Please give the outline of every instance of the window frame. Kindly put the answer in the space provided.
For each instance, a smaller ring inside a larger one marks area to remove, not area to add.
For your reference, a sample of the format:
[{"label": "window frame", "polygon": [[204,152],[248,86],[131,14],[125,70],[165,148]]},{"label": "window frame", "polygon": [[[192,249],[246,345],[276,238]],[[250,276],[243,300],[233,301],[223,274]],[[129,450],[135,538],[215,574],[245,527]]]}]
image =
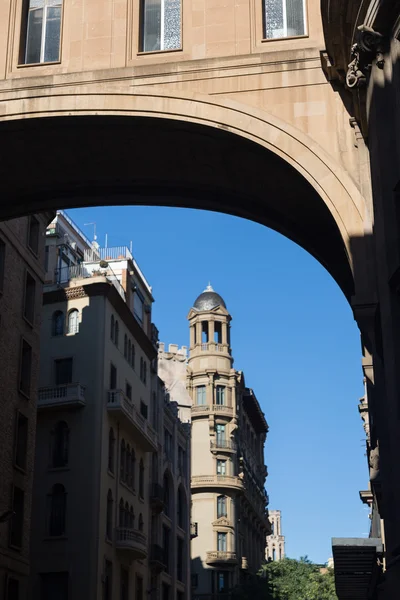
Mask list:
[{"label": "window frame", "polygon": [[[40,222],[38,218],[34,215],[30,215],[29,218],[28,222],[27,235],[27,245],[28,249],[32,252],[35,257],[38,257],[39,253],[39,249],[40,243],[39,245],[40,237]],[[31,244],[31,229],[32,223],[35,223],[37,227],[38,234],[37,235],[37,246],[35,249]],[[29,0],[27,0],[27,1],[29,5]]]},{"label": "window frame", "polygon": [[[203,406],[207,404],[207,386],[205,385],[199,385],[195,387],[196,391],[196,405],[201,406]],[[202,392],[201,396],[204,401],[200,402],[199,401],[199,395],[200,397],[199,391],[201,390]]]},{"label": "window frame", "polygon": [[[25,271],[24,285],[23,302],[23,317],[26,322],[32,327],[34,326],[35,317],[36,291],[36,279],[27,268]],[[33,293],[33,302],[31,311],[30,315],[27,304],[28,296],[28,279],[32,285]]]},{"label": "window frame", "polygon": [[[309,36],[308,0],[302,0],[303,4],[303,13],[304,33],[297,35],[285,35],[278,37],[266,37],[266,24],[267,26],[265,0],[262,0],[262,33],[261,42],[274,42],[297,39],[308,38]],[[283,13],[286,14],[286,6],[287,0],[281,0],[283,7]],[[286,21],[285,28],[287,32],[287,19]]]},{"label": "window frame", "polygon": [[[217,533],[217,552],[227,552],[228,543],[228,539],[227,532],[219,531]],[[224,542],[221,545],[225,547],[223,548],[220,547],[220,542]]]},{"label": "window frame", "polygon": [[[66,332],[67,335],[74,335],[78,333],[79,333],[79,327],[80,323],[79,316],[79,310],[76,308],[72,308],[68,311],[67,315]],[[75,330],[71,331],[71,322],[70,324],[72,314],[76,315],[76,319]]]},{"label": "window frame", "polygon": [[[20,28],[19,51],[17,68],[61,64],[62,60],[62,49],[64,10],[64,0],[60,0],[60,3],[55,6],[60,6],[60,26],[58,60],[49,61],[39,60],[39,62],[26,62],[26,58],[28,39],[28,32],[30,4],[30,0],[23,0],[23,14],[21,19]],[[46,32],[47,20],[43,18],[42,21],[41,33],[40,56],[44,55]],[[47,0],[44,0],[42,9],[43,11],[43,15],[47,14]]]}]

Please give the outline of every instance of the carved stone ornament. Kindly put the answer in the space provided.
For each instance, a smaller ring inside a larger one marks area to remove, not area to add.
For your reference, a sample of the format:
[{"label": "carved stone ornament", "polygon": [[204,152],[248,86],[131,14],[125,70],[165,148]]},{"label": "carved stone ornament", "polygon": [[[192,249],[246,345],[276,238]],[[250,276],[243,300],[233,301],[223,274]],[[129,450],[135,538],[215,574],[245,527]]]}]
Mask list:
[{"label": "carved stone ornament", "polygon": [[379,477],[380,467],[379,447],[378,444],[375,448],[370,451],[369,459],[370,469],[370,480],[373,481],[377,479]]},{"label": "carved stone ornament", "polygon": [[348,66],[346,77],[346,83],[349,89],[365,86],[367,74],[370,70],[372,62],[375,58],[377,67],[383,70],[384,62],[383,50],[384,40],[382,35],[371,28],[364,25],[358,26],[357,41],[351,48],[351,61]]}]

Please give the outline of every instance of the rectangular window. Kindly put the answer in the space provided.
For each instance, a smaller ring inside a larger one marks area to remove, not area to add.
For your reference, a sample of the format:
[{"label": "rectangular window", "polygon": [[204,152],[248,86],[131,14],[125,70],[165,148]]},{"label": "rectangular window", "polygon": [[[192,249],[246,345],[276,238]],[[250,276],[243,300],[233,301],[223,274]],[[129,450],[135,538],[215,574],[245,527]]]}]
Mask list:
[{"label": "rectangular window", "polygon": [[45,272],[47,273],[49,269],[49,246],[46,246],[45,249],[44,267]]},{"label": "rectangular window", "polygon": [[142,14],[141,43],[141,51],[146,52],[181,49],[181,0],[142,0],[141,10]]},{"label": "rectangular window", "polygon": [[27,0],[27,15],[26,24],[25,45],[22,60],[22,64],[29,64],[55,62],[60,60],[60,44],[61,22],[62,0]]},{"label": "rectangular window", "polygon": [[55,360],[55,385],[57,386],[62,385],[66,385],[72,383],[73,359],[71,358],[61,359]]},{"label": "rectangular window", "polygon": [[6,246],[3,240],[0,239],[0,294],[3,290],[4,286],[5,266],[5,254]]},{"label": "rectangular window", "polygon": [[104,576],[104,596],[103,594],[104,600],[112,600],[112,562],[111,562],[107,560],[105,561]]},{"label": "rectangular window", "polygon": [[120,600],[129,600],[129,571],[121,566],[120,590]]},{"label": "rectangular window", "polygon": [[29,272],[26,272],[25,284],[24,305],[24,316],[32,325],[34,322],[35,299],[36,285],[36,281]]},{"label": "rectangular window", "polygon": [[15,465],[23,469],[27,468],[26,467],[27,441],[28,437],[28,420],[26,416],[19,412],[18,411],[16,421],[15,444]]},{"label": "rectangular window", "polygon": [[117,388],[117,371],[116,367],[112,364],[110,364],[110,380],[109,384],[110,386],[110,390],[116,390]]},{"label": "rectangular window", "polygon": [[202,405],[206,404],[206,386],[197,386],[196,389],[196,404],[198,405]]},{"label": "rectangular window", "polygon": [[127,381],[126,383],[126,397],[130,400],[132,400],[132,387]]},{"label": "rectangular window", "polygon": [[217,385],[216,388],[216,404],[219,405],[224,405],[225,403],[225,387],[220,385]]},{"label": "rectangular window", "polygon": [[276,39],[288,37],[302,36],[306,34],[306,8],[305,4],[306,0],[264,0],[264,39]]},{"label": "rectangular window", "polygon": [[217,474],[220,475],[226,475],[226,460],[217,460]]},{"label": "rectangular window", "polygon": [[136,578],[136,591],[135,600],[143,600],[143,578],[137,575]]},{"label": "rectangular window", "polygon": [[43,573],[41,576],[41,585],[42,589],[41,600],[68,600],[68,583],[69,577],[68,572],[54,572],[50,573]]},{"label": "rectangular window", "polygon": [[226,496],[218,496],[217,499],[217,518],[226,517],[227,517],[227,500]]},{"label": "rectangular window", "polygon": [[226,425],[218,424],[216,426],[216,431],[217,443],[222,443],[222,448],[226,439],[225,435],[226,431],[225,426]]},{"label": "rectangular window", "polygon": [[30,395],[31,378],[32,360],[32,348],[28,342],[23,339],[22,342],[20,364],[20,375],[19,388],[22,392],[28,396]]},{"label": "rectangular window", "polygon": [[24,491],[17,487],[14,487],[13,492],[13,502],[12,507],[13,515],[10,521],[10,535],[9,542],[11,546],[21,548],[22,544],[23,532],[24,508]]},{"label": "rectangular window", "polygon": [[[28,233],[28,246],[37,256],[39,248],[39,244],[40,224],[38,220],[35,216],[29,216]],[[36,0],[31,0],[32,2]]]},{"label": "rectangular window", "polygon": [[142,416],[146,419],[147,419],[148,415],[148,408],[146,404],[142,401],[140,403],[140,412]]},{"label": "rectangular window", "polygon": [[217,551],[222,552],[226,552],[227,550],[227,533],[223,532],[218,532],[217,535]]},{"label": "rectangular window", "polygon": [[143,323],[144,311],[144,299],[143,297],[138,290],[135,290],[134,293],[133,299],[134,315],[140,323]]},{"label": "rectangular window", "polygon": [[225,592],[229,590],[229,573],[225,571],[217,571],[216,577],[217,581],[217,593],[221,593]]}]

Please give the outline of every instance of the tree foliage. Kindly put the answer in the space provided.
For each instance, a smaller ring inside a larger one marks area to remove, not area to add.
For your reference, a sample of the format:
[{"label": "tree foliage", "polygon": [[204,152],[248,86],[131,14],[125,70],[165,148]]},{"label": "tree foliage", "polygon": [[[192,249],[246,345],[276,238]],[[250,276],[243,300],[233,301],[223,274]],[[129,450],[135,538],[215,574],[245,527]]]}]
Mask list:
[{"label": "tree foliage", "polygon": [[234,593],[235,600],[281,600],[337,600],[334,582],[333,569],[324,569],[321,573],[321,567],[312,563],[307,557],[303,557],[299,560],[286,558],[280,561],[267,562],[261,569],[257,577],[249,578],[244,585],[240,586]]}]

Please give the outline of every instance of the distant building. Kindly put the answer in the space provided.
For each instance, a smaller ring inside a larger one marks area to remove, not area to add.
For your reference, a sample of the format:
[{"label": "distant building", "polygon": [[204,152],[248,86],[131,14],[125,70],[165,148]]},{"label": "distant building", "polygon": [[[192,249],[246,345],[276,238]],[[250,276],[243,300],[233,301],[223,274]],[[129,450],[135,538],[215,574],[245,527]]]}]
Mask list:
[{"label": "distant building", "polygon": [[269,518],[271,525],[271,534],[266,539],[266,549],[265,556],[266,560],[282,560],[285,556],[285,538],[282,534],[281,510],[269,510]]}]

